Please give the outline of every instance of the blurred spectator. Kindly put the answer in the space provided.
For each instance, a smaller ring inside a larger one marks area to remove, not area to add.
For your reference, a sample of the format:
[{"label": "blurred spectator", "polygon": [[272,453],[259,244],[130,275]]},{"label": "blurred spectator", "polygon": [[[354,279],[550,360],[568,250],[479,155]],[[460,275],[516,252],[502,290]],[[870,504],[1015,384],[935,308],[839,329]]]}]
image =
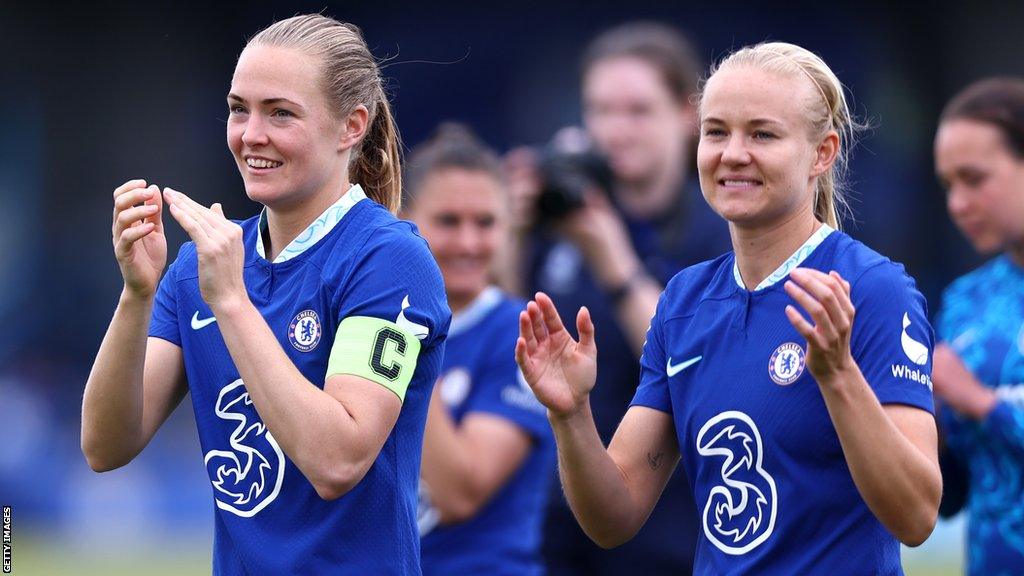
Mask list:
[{"label": "blurred spectator", "polygon": [[[607,443],[628,406],[639,377],[638,359],[660,292],[669,279],[682,268],[730,250],[726,224],[705,204],[691,172],[696,141],[696,106],[693,100],[700,66],[688,41],[672,28],[656,23],[629,23],[602,33],[588,47],[583,58],[582,95],[587,139],[571,131],[562,131],[542,155],[522,149],[511,152],[506,161],[513,197],[517,238],[511,259],[520,263],[526,289],[548,292],[563,318],[574,318],[579,307],[588,306],[596,326],[601,365],[590,401],[600,437]],[[602,551],[584,536],[561,496],[552,499],[545,534],[545,555],[551,574],[689,574],[697,535],[696,510],[682,469],[677,471],[644,529],[630,542],[612,551]],[[606,162],[608,181],[603,181],[600,157]]]},{"label": "blurred spectator", "polygon": [[980,81],[963,90],[945,107],[935,139],[936,171],[947,193],[946,204],[953,221],[981,255],[999,254],[983,266],[955,281],[946,289],[936,325],[941,343],[936,347],[933,372],[934,391],[940,406],[940,422],[945,441],[941,460],[946,487],[942,511],[948,517],[966,504],[969,519],[967,562],[968,575],[1019,574],[1024,567],[1024,384],[1024,137],[1024,79],[997,78]]},{"label": "blurred spectator", "polygon": [[542,522],[554,466],[554,440],[543,409],[523,382],[513,355],[518,332],[518,315],[525,305],[489,283],[497,248],[505,238],[508,210],[497,157],[462,125],[442,124],[432,139],[414,149],[407,163],[405,215],[416,223],[440,266],[453,315],[440,377],[433,390],[424,437],[420,508],[422,572],[426,575],[471,574],[543,574],[540,552]]}]

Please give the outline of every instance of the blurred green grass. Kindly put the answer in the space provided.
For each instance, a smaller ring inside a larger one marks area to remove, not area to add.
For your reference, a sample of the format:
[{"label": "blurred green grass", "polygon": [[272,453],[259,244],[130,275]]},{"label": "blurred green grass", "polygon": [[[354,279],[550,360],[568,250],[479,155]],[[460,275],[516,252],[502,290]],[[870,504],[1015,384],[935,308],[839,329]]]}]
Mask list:
[{"label": "blurred green grass", "polygon": [[15,534],[12,551],[12,575],[20,576],[198,576],[211,574],[211,542],[178,542],[140,546],[134,545],[127,549],[117,550],[106,548],[102,550],[91,550],[86,547],[57,542],[48,542],[46,538],[35,535],[23,537]]},{"label": "blurred green grass", "polygon": [[[211,574],[211,541],[205,540],[176,540],[142,545],[132,544],[119,551],[108,543],[101,549],[55,540],[39,535],[16,535],[13,544],[13,575],[21,576],[198,576]],[[920,549],[903,558],[906,576],[958,576],[962,573],[959,566],[950,562],[948,558],[936,559],[934,553]]]}]

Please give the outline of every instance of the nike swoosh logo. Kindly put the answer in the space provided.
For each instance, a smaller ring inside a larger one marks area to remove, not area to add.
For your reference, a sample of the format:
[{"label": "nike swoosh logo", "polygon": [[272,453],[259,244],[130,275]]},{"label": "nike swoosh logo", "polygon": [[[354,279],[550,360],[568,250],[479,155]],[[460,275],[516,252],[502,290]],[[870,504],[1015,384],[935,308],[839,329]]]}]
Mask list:
[{"label": "nike swoosh logo", "polygon": [[196,311],[193,316],[191,320],[191,326],[193,330],[198,330],[216,322],[216,318],[212,317],[206,318],[202,320],[199,320],[198,315],[198,311]]},{"label": "nike swoosh logo", "polygon": [[674,376],[683,370],[695,364],[701,360],[703,356],[698,356],[675,365],[673,365],[670,357],[668,360],[666,370],[668,376],[670,377]]}]

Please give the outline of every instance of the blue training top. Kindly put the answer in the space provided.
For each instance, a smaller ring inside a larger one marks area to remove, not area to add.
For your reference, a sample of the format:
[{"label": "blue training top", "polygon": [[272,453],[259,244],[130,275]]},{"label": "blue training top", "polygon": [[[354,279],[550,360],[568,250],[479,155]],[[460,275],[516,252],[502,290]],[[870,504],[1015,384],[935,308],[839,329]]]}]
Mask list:
[{"label": "blue training top", "polygon": [[519,334],[518,316],[526,303],[509,297],[495,287],[486,289],[464,310],[455,315],[449,333],[439,386],[441,397],[457,424],[472,413],[501,417],[517,426],[531,438],[533,447],[521,465],[473,518],[453,525],[438,525],[438,513],[429,506],[429,486],[422,486],[420,519],[422,568],[425,575],[477,574],[519,576],[538,575],[544,572],[540,557],[541,529],[555,463],[554,439],[546,417],[546,410],[536,399],[520,372],[514,358],[514,347]]},{"label": "blue training top", "polygon": [[932,332],[926,318],[925,301],[902,268],[846,235],[824,226],[752,293],[741,286],[733,252],[682,271],[666,287],[651,325],[643,357],[641,382],[632,403],[672,414],[684,467],[692,484],[701,527],[693,574],[901,575],[899,544],[869,510],[854,483],[820,390],[805,364],[805,342],[784,314],[785,305],[796,304],[783,289],[784,280],[795,266],[838,272],[852,284],[851,296],[856,312],[851,341],[853,357],[880,402],[906,404],[931,412],[933,408],[930,380]]},{"label": "blue training top", "polygon": [[368,317],[390,320],[421,342],[417,359],[402,353],[412,346],[392,329],[374,359],[382,370],[399,372],[415,366],[397,422],[365,477],[348,493],[334,501],[323,500],[262,423],[228,351],[213,315],[200,294],[195,245],[186,243],[160,283],[149,334],[181,346],[204,459],[210,477],[215,508],[214,575],[281,574],[420,574],[418,535],[416,525],[417,487],[425,419],[432,388],[440,369],[450,317],[441,276],[427,246],[411,224],[398,220],[355,186],[293,241],[272,263],[264,259],[259,216],[242,222],[245,250],[243,277],[249,295],[292,363],[315,386],[323,388],[329,356],[343,318]]},{"label": "blue training top", "polygon": [[947,406],[940,411],[940,420],[948,448],[957,460],[967,465],[970,479],[968,497],[969,525],[967,563],[970,576],[997,576],[1021,574],[1024,569],[1024,271],[1004,254],[952,283],[944,293],[942,307],[936,323],[938,336],[955,350],[975,377],[984,385],[994,388],[999,400],[992,412],[981,423],[959,415]]}]

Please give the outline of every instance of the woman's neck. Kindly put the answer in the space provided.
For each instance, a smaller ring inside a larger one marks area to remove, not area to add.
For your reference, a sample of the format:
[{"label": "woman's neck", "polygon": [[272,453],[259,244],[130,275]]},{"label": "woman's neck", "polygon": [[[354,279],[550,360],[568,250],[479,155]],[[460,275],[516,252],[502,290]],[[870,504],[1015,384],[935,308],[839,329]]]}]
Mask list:
[{"label": "woman's neck", "polygon": [[348,182],[344,182],[339,186],[330,187],[330,192],[322,192],[315,195],[310,199],[297,202],[291,205],[283,206],[267,207],[267,216],[268,234],[265,240],[264,250],[267,258],[271,262],[320,215],[347,193],[351,186]]},{"label": "woman's neck", "polygon": [[651,219],[663,214],[672,209],[672,205],[681,201],[679,192],[683,188],[687,174],[687,169],[684,162],[672,162],[657,174],[647,179],[628,182],[619,182],[616,192],[616,198],[619,204],[626,213],[634,218]]},{"label": "woman's neck", "polygon": [[1006,251],[1007,254],[1012,261],[1020,268],[1024,269],[1024,242],[1011,244]]},{"label": "woman's neck", "polygon": [[446,294],[449,306],[449,308],[454,315],[462,312],[471,306],[483,293],[486,289],[486,287],[470,295],[454,293],[450,292]]},{"label": "woman's neck", "polygon": [[732,223],[729,224],[736,261],[743,283],[748,290],[752,290],[780,266],[784,262],[819,229],[822,224],[808,207],[784,220],[766,227],[745,228]]}]

